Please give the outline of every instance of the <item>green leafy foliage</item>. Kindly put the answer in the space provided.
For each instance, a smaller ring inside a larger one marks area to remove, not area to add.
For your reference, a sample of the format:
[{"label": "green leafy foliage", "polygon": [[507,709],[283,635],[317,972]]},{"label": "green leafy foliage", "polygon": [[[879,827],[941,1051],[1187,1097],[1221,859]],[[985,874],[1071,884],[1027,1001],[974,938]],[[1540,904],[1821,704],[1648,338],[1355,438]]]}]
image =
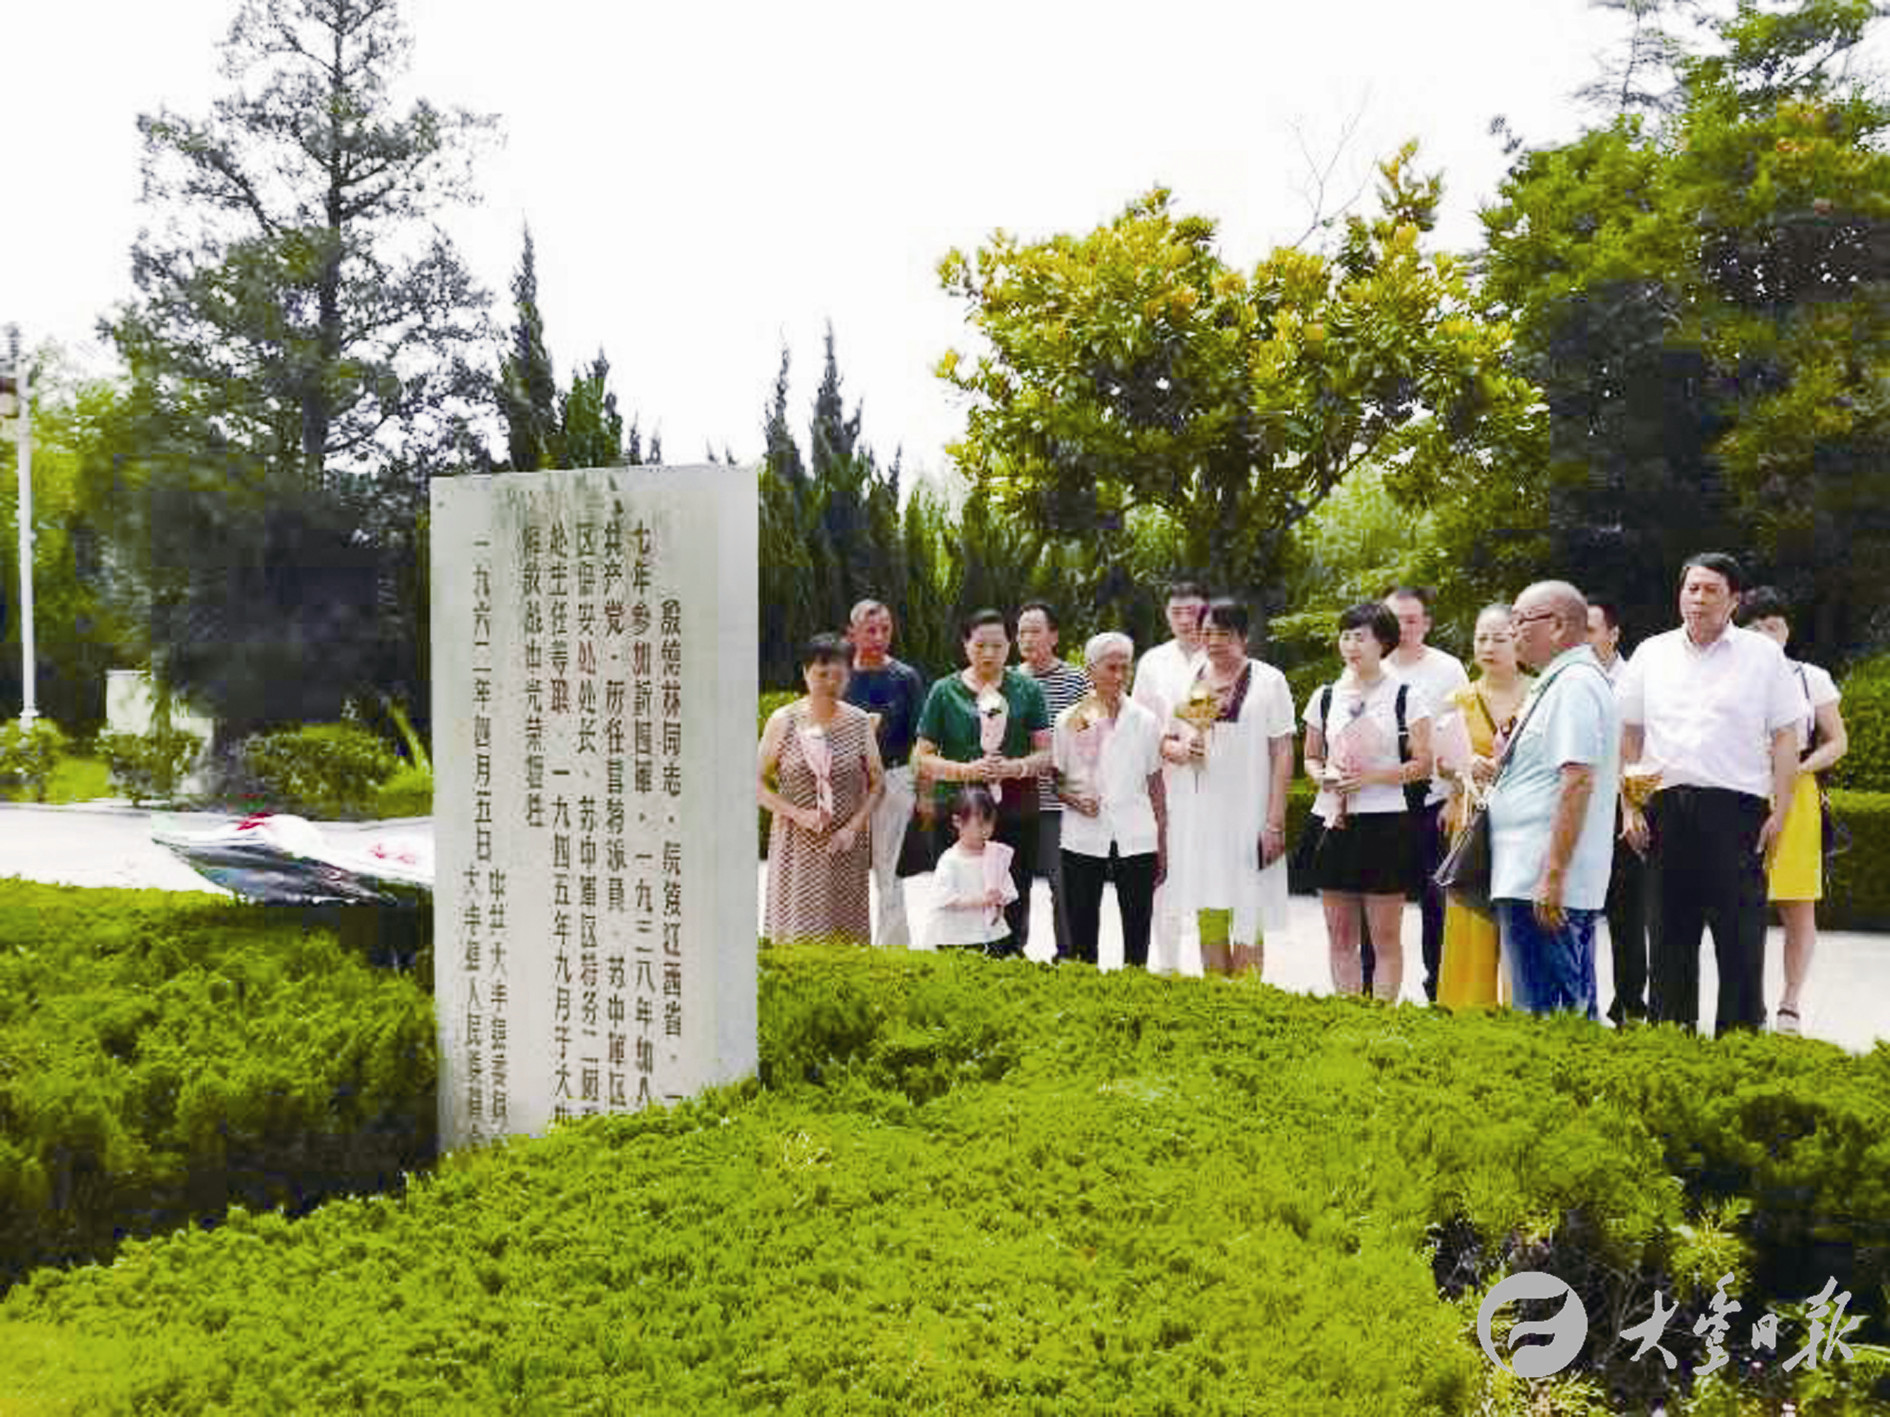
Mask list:
[{"label": "green leafy foliage", "polygon": [[[591,365],[578,369],[567,393],[558,394],[538,301],[534,243],[528,226],[524,233],[520,262],[512,283],[515,315],[509,347],[501,353],[498,401],[507,428],[508,470],[578,469],[639,464],[643,461],[640,438],[633,419],[627,439],[615,392],[609,390],[609,362],[601,349]],[[652,449],[652,461],[660,461],[660,446]]]},{"label": "green leafy foliage", "polygon": [[1825,928],[1878,931],[1890,929],[1890,793],[1834,789],[1829,793],[1833,814],[1851,835],[1851,848],[1826,864],[1825,899],[1818,906],[1818,918]]},{"label": "green leafy foliage", "polygon": [[159,892],[84,890],[8,882],[0,885],[0,1281],[11,1282],[33,1266],[107,1258],[119,1239],[219,1219],[229,1203],[303,1210],[325,1196],[398,1187],[405,1171],[430,1160],[435,1143],[435,1048],[431,1001],[409,978],[374,972],[325,931],[309,931],[292,915]]},{"label": "green leafy foliage", "polygon": [[383,740],[355,724],[341,723],[312,725],[256,736],[244,742],[243,760],[267,793],[287,809],[310,817],[333,818],[367,815],[374,810],[379,789],[399,769],[399,760]]},{"label": "green leafy foliage", "polygon": [[402,763],[376,791],[372,815],[379,819],[431,816],[435,781],[431,768]]},{"label": "green leafy foliage", "polygon": [[[1618,1035],[1571,1020],[1465,1016],[1287,995],[1252,982],[1185,981],[944,957],[796,947],[763,954],[759,1078],[662,1112],[598,1119],[447,1159],[401,1198],[337,1201],[296,1222],[237,1213],[219,1230],[130,1245],[111,1269],[36,1274],[0,1305],[0,1388],[51,1410],[719,1411],[723,1410],[1527,1413],[1675,1408],[1704,1349],[1690,1325],[1727,1268],[1749,1313],[1796,1304],[1834,1274],[1872,1319],[1852,1342],[1884,1339],[1890,1059],[1764,1036],[1717,1042],[1653,1028]],[[1511,1380],[1483,1359],[1473,1331],[1480,1290],[1510,1267],[1546,1267],[1580,1286],[1593,1321],[1579,1369],[1544,1388]],[[1868,1411],[1875,1350],[1815,1376],[1781,1370],[1804,1333],[1787,1320],[1764,1395],[1831,1384],[1829,1411]],[[1683,1307],[1666,1334],[1684,1368],[1632,1362],[1612,1334],[1644,1314],[1656,1288]]]},{"label": "green leafy foliage", "polygon": [[[103,760],[95,756],[67,753],[58,759],[48,776],[44,790],[44,800],[53,805],[92,802],[110,795],[111,787],[109,772]],[[18,786],[11,788],[0,787],[0,800],[27,800],[37,795],[30,789]]]},{"label": "green leafy foliage", "polygon": [[0,785],[23,788],[35,801],[46,802],[49,783],[57,763],[68,745],[67,737],[52,720],[40,718],[26,728],[15,719],[0,724]]},{"label": "green leafy foliage", "polygon": [[972,401],[960,456],[979,484],[1038,524],[1091,541],[1093,562],[1108,558],[1133,507],[1158,507],[1172,520],[1184,569],[1210,572],[1223,587],[1247,596],[1276,589],[1292,530],[1354,467],[1372,456],[1396,467],[1407,496],[1425,495],[1474,471],[1532,427],[1535,391],[1506,367],[1508,328],[1470,312],[1467,268],[1420,245],[1433,224],[1442,184],[1415,172],[1413,144],[1380,165],[1379,212],[1348,219],[1334,256],[1280,247],[1243,273],[1219,256],[1213,220],[1175,212],[1170,191],[1158,186],[1094,232],[1024,244],[1002,230],[972,256],[953,250],[940,264],[940,278],[989,349],[972,360],[948,350],[937,372]]},{"label": "green leafy foliage", "polygon": [[1833,768],[1829,777],[1832,786],[1874,792],[1890,792],[1890,655],[1878,655],[1858,663],[1843,678],[1840,685],[1842,713],[1848,742],[1846,754]]},{"label": "green leafy foliage", "polygon": [[428,477],[488,466],[473,421],[490,400],[483,293],[437,222],[444,210],[473,198],[469,162],[495,120],[409,97],[403,78],[412,47],[393,0],[258,0],[242,7],[221,51],[228,87],[203,118],[164,110],[140,116],[148,221],[131,251],[136,298],[111,316],[108,331],[131,376],[122,459],[100,464],[100,476],[121,487],[114,539],[149,582],[150,638],[167,674],[234,733],[334,715],[350,694],[380,689],[419,704],[425,696],[425,596],[411,582]]},{"label": "green leafy foliage", "polygon": [[[118,592],[118,581],[135,579],[113,563],[102,531],[113,516],[108,494],[90,474],[90,468],[128,449],[120,439],[124,390],[116,381],[85,377],[50,343],[29,357],[32,416],[33,552],[36,708],[81,738],[96,732],[105,719],[105,677],[108,670],[139,659],[144,624]],[[18,612],[18,443],[0,436],[0,633],[0,702],[11,710],[21,702],[21,616]]]},{"label": "green leafy foliage", "polygon": [[[1487,211],[1483,301],[1516,322],[1517,369],[1542,387],[1549,434],[1540,454],[1466,489],[1440,524],[1437,570],[1463,585],[1463,598],[1513,591],[1544,574],[1568,575],[1621,604],[1632,638],[1672,623],[1673,574],[1686,554],[1712,546],[1737,552],[1806,608],[1794,623],[1812,658],[1832,664],[1881,639],[1890,600],[1874,570],[1890,543],[1890,485],[1884,474],[1890,414],[1882,393],[1890,356],[1890,323],[1882,293],[1890,276],[1889,102],[1853,59],[1880,7],[1865,0],[1799,0],[1779,6],[1696,7],[1634,4],[1637,23],[1660,9],[1693,14],[1707,32],[1693,49],[1661,31],[1657,48],[1674,81],[1670,99],[1556,147],[1522,153]],[[1628,107],[1640,82],[1624,78],[1620,95]]]},{"label": "green leafy foliage", "polygon": [[162,730],[155,724],[147,734],[101,733],[96,741],[99,753],[104,757],[114,784],[138,806],[148,801],[167,801],[176,794],[179,782],[201,755],[205,743],[201,736],[181,730]]},{"label": "green leafy foliage", "polygon": [[[901,528],[899,457],[884,468],[862,437],[862,411],[846,412],[832,327],[825,334],[825,361],[809,427],[810,456],[804,459],[788,415],[790,355],[785,345],[764,424],[764,454],[760,477],[761,683],[778,689],[799,682],[799,648],[813,633],[845,631],[852,605],[867,597],[889,605],[903,633],[915,607],[937,598],[933,585],[914,581],[938,570],[929,556],[911,565],[911,507]],[[935,631],[932,622],[911,623],[911,634],[921,638]],[[914,646],[896,642],[894,652],[908,658]]]}]

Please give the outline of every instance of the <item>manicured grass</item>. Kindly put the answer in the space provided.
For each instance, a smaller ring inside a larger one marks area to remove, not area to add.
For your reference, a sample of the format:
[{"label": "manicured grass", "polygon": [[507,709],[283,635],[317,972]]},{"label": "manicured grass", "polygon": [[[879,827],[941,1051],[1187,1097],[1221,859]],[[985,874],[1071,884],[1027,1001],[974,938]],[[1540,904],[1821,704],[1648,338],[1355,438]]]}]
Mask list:
[{"label": "manicured grass", "polygon": [[[1754,1315],[1840,1276],[1869,1320],[1854,1358],[1811,1374],[1782,1371],[1800,1330],[1760,1377],[1711,1378],[1694,1391],[1699,1413],[1773,1412],[1790,1389],[1820,1412],[1872,1411],[1890,1299],[1890,1049],[1859,1059],[1818,1043],[1767,1037],[1714,1042],[1660,1029],[1617,1035],[1575,1022],[1467,1016],[1288,995],[1250,981],[1176,980],[935,956],[803,948],[763,953],[760,1078],[670,1110],[590,1121],[448,1160],[400,1197],[334,1201],[301,1220],[234,1214],[222,1228],[129,1245],[111,1268],[35,1274],[0,1305],[0,1387],[24,1412],[962,1412],[1573,1413],[1679,1403],[1703,1348],[1691,1325],[1724,1272]],[[1643,1314],[1656,1289],[1682,1306],[1667,1335],[1682,1369],[1634,1362],[1598,1316],[1577,1369],[1538,1392],[1487,1363],[1473,1336],[1478,1292],[1508,1267],[1547,1269],[1579,1287],[1592,1315]]]},{"label": "manicured grass", "polygon": [[[91,801],[112,796],[112,787],[108,767],[102,759],[80,756],[66,756],[58,761],[48,781],[46,797],[47,804],[65,804]],[[15,785],[0,789],[0,800],[26,802],[37,800],[30,788]]]}]

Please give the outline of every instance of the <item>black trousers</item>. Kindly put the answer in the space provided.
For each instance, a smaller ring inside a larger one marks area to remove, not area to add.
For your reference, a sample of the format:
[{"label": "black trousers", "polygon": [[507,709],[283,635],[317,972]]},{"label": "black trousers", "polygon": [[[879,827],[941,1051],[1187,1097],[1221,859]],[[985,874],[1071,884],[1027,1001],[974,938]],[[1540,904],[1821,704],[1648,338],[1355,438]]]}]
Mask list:
[{"label": "black trousers", "polygon": [[[1443,829],[1444,802],[1413,811],[1411,880],[1408,887],[1409,897],[1418,901],[1421,920],[1421,950],[1425,973],[1423,982],[1427,1000],[1435,1001],[1441,958],[1446,901],[1443,889],[1435,884],[1434,876],[1450,844]],[[1371,940],[1368,914],[1361,909],[1360,945],[1362,989],[1367,996],[1371,994],[1375,965],[1375,951]]]},{"label": "black trousers", "polygon": [[[986,952],[996,957],[1018,957],[1024,954],[1028,939],[1032,883],[1036,874],[1039,834],[1038,818],[1034,807],[1030,812],[1013,814],[1000,811],[992,839],[1011,847],[1013,851],[1010,873],[1018,898],[1005,907],[1004,913],[1010,934],[1009,941],[994,943]],[[950,818],[949,809],[941,805],[936,812],[933,824],[934,860],[956,841],[956,830]],[[1016,789],[1017,784],[1007,784],[1007,793]],[[1032,792],[1034,801],[1034,784],[1024,784]]]},{"label": "black trousers", "polygon": [[1763,969],[1766,922],[1766,877],[1756,841],[1769,809],[1765,798],[1721,789],[1674,786],[1655,793],[1647,812],[1651,836],[1646,876],[1650,931],[1650,1017],[1657,1022],[1675,1022],[1692,1031],[1698,1025],[1699,949],[1703,928],[1711,928],[1719,980],[1715,1032],[1720,1035],[1737,1028],[1758,1029],[1764,1024]]},{"label": "black trousers", "polygon": [[1646,866],[1641,855],[1617,834],[1605,907],[1613,962],[1614,997],[1607,1016],[1617,1024],[1647,1017],[1647,975]]},{"label": "black trousers", "polygon": [[1123,858],[1112,842],[1108,858],[1080,854],[1064,849],[1061,855],[1064,888],[1068,902],[1071,956],[1092,965],[1097,965],[1101,902],[1105,883],[1113,877],[1121,920],[1125,965],[1146,969],[1156,874],[1157,856],[1152,852]]}]

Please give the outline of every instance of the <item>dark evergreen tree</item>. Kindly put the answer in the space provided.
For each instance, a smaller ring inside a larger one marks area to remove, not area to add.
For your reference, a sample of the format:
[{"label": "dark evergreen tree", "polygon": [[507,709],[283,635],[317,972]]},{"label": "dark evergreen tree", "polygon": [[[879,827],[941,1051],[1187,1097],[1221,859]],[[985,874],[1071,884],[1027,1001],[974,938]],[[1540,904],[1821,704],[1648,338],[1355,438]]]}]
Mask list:
[{"label": "dark evergreen tree", "polygon": [[[467,158],[493,120],[419,101],[399,116],[390,97],[409,51],[393,0],[247,0],[223,49],[233,89],[204,121],[165,112],[139,119],[146,150],[144,201],[160,215],[132,249],[137,298],[106,325],[131,375],[142,426],[124,480],[144,493],[123,523],[134,559],[151,568],[153,653],[179,688],[196,692],[228,731],[269,719],[334,717],[346,701],[388,687],[411,694],[422,627],[402,618],[387,590],[405,547],[376,508],[422,506],[428,476],[485,460],[463,447],[468,416],[492,396],[478,356],[486,345],[485,298],[434,221],[443,206],[471,197]],[[389,656],[406,664],[390,681]]]},{"label": "dark evergreen tree", "polygon": [[601,349],[591,365],[575,374],[570,392],[561,398],[560,417],[561,467],[587,468],[629,465],[622,421],[615,394],[608,389],[609,363]]},{"label": "dark evergreen tree", "polygon": [[499,397],[506,425],[510,469],[518,471],[530,471],[570,465],[561,457],[558,442],[560,415],[552,360],[545,343],[543,319],[538,307],[534,246],[528,225],[524,231],[520,263],[512,284],[515,314],[509,350],[502,358]]},{"label": "dark evergreen tree", "polygon": [[799,685],[799,651],[819,616],[817,562],[809,537],[817,526],[811,486],[788,417],[790,354],[784,344],[772,400],[764,412],[764,456],[759,472],[760,636],[760,676],[764,688],[785,689]]}]

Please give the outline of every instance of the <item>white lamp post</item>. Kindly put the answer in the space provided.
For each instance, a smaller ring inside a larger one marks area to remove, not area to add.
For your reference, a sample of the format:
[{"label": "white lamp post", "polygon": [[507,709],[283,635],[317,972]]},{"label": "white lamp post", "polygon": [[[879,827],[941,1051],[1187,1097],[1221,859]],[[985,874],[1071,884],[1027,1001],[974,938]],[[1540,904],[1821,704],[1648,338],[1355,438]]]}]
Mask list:
[{"label": "white lamp post", "polygon": [[21,352],[17,328],[11,336],[12,375],[0,377],[0,412],[13,412],[3,405],[9,401],[17,403],[17,428],[14,433],[18,451],[19,503],[20,613],[22,656],[22,699],[21,726],[29,729],[37,717],[36,704],[33,586],[33,549],[30,392],[27,363]]}]

